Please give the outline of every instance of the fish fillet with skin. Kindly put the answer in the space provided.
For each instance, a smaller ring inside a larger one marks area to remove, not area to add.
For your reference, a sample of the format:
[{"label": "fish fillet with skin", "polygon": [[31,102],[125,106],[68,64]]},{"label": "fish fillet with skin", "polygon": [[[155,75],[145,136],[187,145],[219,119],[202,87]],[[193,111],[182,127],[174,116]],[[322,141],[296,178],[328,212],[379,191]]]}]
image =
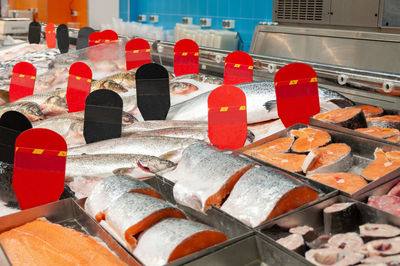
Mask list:
[{"label": "fish fillet with skin", "polygon": [[375,126],[379,127],[388,128],[392,128],[400,130],[400,115],[385,115],[387,116],[375,117],[367,118],[367,123],[369,127]]},{"label": "fish fillet with skin", "polygon": [[181,175],[177,177],[177,181],[173,189],[174,198],[178,203],[200,211],[204,212],[212,206],[210,205],[219,206],[222,202],[222,201],[231,191],[236,183],[245,172],[253,166],[253,163],[236,155],[233,155],[231,151],[222,152],[211,146],[207,146],[207,149],[212,149],[216,152],[210,152],[209,156],[204,158],[190,169],[187,170],[191,173]]},{"label": "fish fillet with skin", "polygon": [[85,210],[99,222],[105,219],[105,211],[111,204],[114,201],[123,195],[124,193],[131,192],[139,193],[151,196],[157,198],[162,199],[162,197],[150,186],[145,183],[125,175],[114,175],[104,179],[97,183],[93,190],[85,202]]},{"label": "fish fillet with skin", "polygon": [[139,237],[137,246],[133,253],[138,259],[146,265],[153,266],[161,266],[180,258],[188,255],[223,242],[227,240],[227,237],[219,231],[213,228],[200,223],[184,219],[168,218],[156,224],[147,230]]},{"label": "fish fillet with skin", "polygon": [[271,154],[263,152],[259,152],[255,151],[250,155],[254,157],[271,164],[273,165],[289,171],[297,173],[301,173],[303,171],[302,167],[307,156],[303,154],[293,154],[289,153],[275,154]]},{"label": "fish fillet with skin", "polygon": [[354,107],[347,107],[349,108],[338,109],[315,115],[313,118],[326,122],[335,124],[344,127],[351,129],[362,128],[367,128],[367,122],[362,109]]},{"label": "fish fillet with skin", "polygon": [[379,138],[387,139],[400,134],[400,131],[397,129],[390,128],[374,127],[370,127],[366,128],[359,128],[354,130],[361,133],[362,133]]},{"label": "fish fillet with skin", "polygon": [[307,177],[316,181],[335,188],[350,194],[352,194],[359,190],[368,184],[361,176],[349,173],[340,172],[338,173],[331,173],[317,174],[307,175]]},{"label": "fish fillet with skin", "polygon": [[249,155],[253,155],[253,153],[256,158],[258,154],[269,154],[284,153],[289,152],[295,139],[293,137],[289,136],[287,137],[279,138],[261,145],[252,147],[249,149],[245,147],[244,149],[245,149],[244,153]]},{"label": "fish fillet with skin", "polygon": [[146,195],[133,192],[134,193],[125,193],[109,205],[105,213],[105,221],[115,230],[117,234],[129,244],[133,251],[137,242],[136,236],[143,231],[165,218],[172,217],[186,219],[185,215],[180,210],[163,200]]},{"label": "fish fillet with skin", "polygon": [[376,117],[381,116],[384,112],[384,110],[382,108],[369,105],[358,105],[355,107],[362,109],[364,114],[366,118],[371,117]]},{"label": "fish fillet with skin", "polygon": [[246,224],[252,227],[256,227],[264,222],[269,220],[312,201],[318,197],[318,193],[311,188],[295,180],[289,175],[281,171],[265,167],[255,166],[244,174],[236,184],[228,198],[222,206],[221,209]]},{"label": "fish fillet with skin", "polygon": [[291,148],[292,151],[296,153],[305,153],[309,152],[313,149],[321,147],[326,145],[331,142],[331,138],[330,134],[322,130],[311,128],[303,128],[296,130],[291,130],[290,135],[296,137],[296,139],[294,143]]},{"label": "fish fillet with skin", "polygon": [[12,264],[15,265],[106,265],[126,265],[103,245],[94,239],[75,230],[66,228],[60,225],[54,224],[42,218],[40,218],[26,224],[2,233],[0,236],[0,242]]},{"label": "fish fillet with skin", "polygon": [[400,151],[385,152],[378,147],[374,153],[374,159],[361,173],[364,178],[371,181],[378,179],[395,170],[400,168]]}]

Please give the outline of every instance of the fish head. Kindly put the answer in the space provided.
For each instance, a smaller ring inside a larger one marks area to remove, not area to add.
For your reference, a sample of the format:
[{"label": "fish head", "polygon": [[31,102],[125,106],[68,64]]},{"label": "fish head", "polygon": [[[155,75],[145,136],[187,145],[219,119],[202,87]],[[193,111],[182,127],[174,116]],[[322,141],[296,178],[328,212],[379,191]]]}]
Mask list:
[{"label": "fish head", "polygon": [[41,105],[41,109],[44,115],[49,116],[55,116],[68,113],[68,107],[67,103],[64,98],[63,98],[56,96],[51,96]]},{"label": "fish head", "polygon": [[184,95],[189,94],[198,90],[197,86],[194,85],[189,83],[183,82],[172,82],[174,83],[170,83],[170,93],[173,95]]},{"label": "fish head", "polygon": [[165,170],[175,168],[176,164],[168,160],[162,159],[155,157],[146,157],[148,158],[143,158],[139,160],[137,164],[138,164],[139,168],[140,168],[148,172],[155,173],[157,173]]},{"label": "fish head", "polygon": [[133,124],[133,123],[138,121],[134,116],[129,113],[125,112],[123,112],[122,115],[122,124],[125,125]]},{"label": "fish head", "polygon": [[45,116],[41,110],[38,104],[31,102],[23,102],[25,103],[21,103],[20,108],[16,109],[16,110],[21,112],[31,121],[35,121],[44,120],[45,118]]}]

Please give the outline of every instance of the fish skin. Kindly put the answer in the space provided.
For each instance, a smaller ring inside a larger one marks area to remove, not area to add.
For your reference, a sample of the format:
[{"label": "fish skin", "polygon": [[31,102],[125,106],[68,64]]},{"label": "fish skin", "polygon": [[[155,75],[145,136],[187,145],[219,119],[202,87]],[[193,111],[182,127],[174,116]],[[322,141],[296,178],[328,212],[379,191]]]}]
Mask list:
[{"label": "fish skin", "polygon": [[9,97],[9,92],[5,90],[2,90],[1,88],[0,93],[0,106],[7,104],[10,102]]},{"label": "fish skin", "polygon": [[153,156],[149,156],[138,154],[88,154],[82,155],[68,156],[66,164],[66,181],[72,181],[72,177],[83,176],[89,179],[95,179],[102,176],[108,176],[112,175],[114,170],[122,168],[130,168],[131,170],[130,175],[134,178],[143,178],[151,176],[155,173],[174,168],[175,164],[169,161]]},{"label": "fish skin", "polygon": [[31,121],[37,121],[45,119],[45,117],[40,108],[36,103],[30,102],[22,102],[20,103],[14,102],[1,107],[0,108],[0,116],[6,112],[9,111],[17,111],[23,114]]},{"label": "fish skin", "polygon": [[[173,189],[173,194],[177,203],[187,206],[196,210],[204,212],[211,207],[209,204],[215,204],[209,201],[223,190],[229,190],[229,183],[234,186],[237,180],[232,180],[232,176],[238,176],[238,178],[246,171],[254,165],[251,161],[238,156],[233,155],[231,151],[222,152],[218,149],[211,146],[207,146],[199,149],[197,145],[197,149],[190,149],[195,151],[198,150],[210,149],[207,157],[205,157],[190,169],[189,173],[178,177],[178,180]],[[229,194],[230,191],[223,191],[223,193],[227,192]],[[221,204],[217,202],[216,205]]]},{"label": "fish skin", "polygon": [[[228,239],[219,231],[206,225],[193,221],[182,219],[168,218],[151,227],[142,234],[139,239],[138,244],[133,253],[138,259],[146,265],[160,266],[166,264],[171,261],[170,258],[174,250],[186,240],[192,238],[196,234],[210,232],[220,235],[220,240],[215,242],[221,242]],[[172,259],[178,259],[176,258],[171,258]]]},{"label": "fish skin", "polygon": [[223,79],[218,77],[206,74],[186,74],[188,75],[183,75],[176,77],[175,77],[170,81],[171,83],[175,82],[179,82],[183,80],[190,79],[200,82],[205,83],[217,85],[223,85]]},{"label": "fish skin", "polygon": [[136,122],[123,128],[123,133],[122,131],[123,136],[138,132],[139,131],[147,131],[163,129],[168,128],[208,128],[208,123],[206,122],[190,121],[182,121],[162,120],[159,120],[155,121],[142,121]]},{"label": "fish skin", "polygon": [[100,80],[92,82],[91,88],[91,92],[98,90],[103,89],[111,90],[117,93],[124,93],[128,91],[127,89],[118,83],[112,80]]},{"label": "fish skin", "polygon": [[39,105],[41,110],[45,116],[55,116],[68,113],[68,107],[67,103],[65,99],[58,96],[55,96],[43,94],[39,94],[35,95],[31,95],[26,97],[21,98],[15,102],[33,102]]},{"label": "fish skin", "polygon": [[367,121],[368,127],[377,126],[377,127],[388,128],[392,128],[400,130],[400,115],[388,115],[380,117],[376,117],[368,118]]},{"label": "fish skin", "polygon": [[[286,194],[294,190],[302,187],[306,187],[305,185],[295,180],[289,175],[282,171],[279,171],[272,168],[266,167],[255,166],[245,173],[236,184],[229,196],[221,208],[221,210],[240,220],[244,223],[252,227],[255,227],[267,220],[281,198],[285,197]],[[318,196],[318,193],[314,191],[315,198],[313,200]]]},{"label": "fish skin", "polygon": [[117,83],[125,88],[136,88],[136,71],[125,71],[118,73],[107,77],[103,79],[110,80],[111,80]]},{"label": "fish skin", "polygon": [[169,86],[170,88],[170,94],[173,95],[182,95],[189,94],[193,92],[198,91],[198,88],[194,85],[189,83],[183,82],[171,82]]},{"label": "fish skin", "polygon": [[128,137],[106,140],[93,143],[72,148],[68,150],[68,155],[93,154],[142,154],[156,156],[160,156],[169,152],[177,150],[182,150],[191,144],[199,141],[190,139],[155,136],[136,136],[134,137]]},{"label": "fish skin", "polygon": [[18,201],[15,194],[12,186],[13,170],[13,164],[10,164],[0,161],[0,200],[1,200],[7,203],[11,206],[15,206],[15,207],[19,206]]},{"label": "fish skin", "polygon": [[[256,123],[279,118],[277,113],[275,91],[274,83],[271,81],[263,81],[261,82],[257,82],[241,84],[236,85],[246,94],[247,110],[247,123]],[[173,106],[171,107],[167,116],[167,120],[182,120],[207,121],[208,114],[207,110],[207,99],[211,92],[207,92],[200,95],[189,100]],[[324,88],[319,88],[320,101],[321,103],[334,100],[345,102],[352,105],[351,101],[337,93]],[[336,104],[333,105],[338,108]]]},{"label": "fish skin", "polygon": [[97,214],[105,211],[109,207],[111,203],[117,199],[125,193],[130,192],[134,192],[140,190],[150,190],[155,191],[152,187],[143,182],[125,175],[112,175],[98,182],[93,189],[91,193],[85,202],[85,209],[91,216],[96,217]]}]

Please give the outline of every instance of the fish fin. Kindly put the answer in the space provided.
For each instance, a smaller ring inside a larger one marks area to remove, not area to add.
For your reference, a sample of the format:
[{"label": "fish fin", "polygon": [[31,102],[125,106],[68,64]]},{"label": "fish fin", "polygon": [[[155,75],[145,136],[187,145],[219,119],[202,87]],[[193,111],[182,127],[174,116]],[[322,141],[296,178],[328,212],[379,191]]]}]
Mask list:
[{"label": "fish fin", "polygon": [[264,106],[266,109],[266,110],[270,112],[277,108],[277,102],[276,100],[272,100],[267,102],[264,104]]},{"label": "fish fin", "polygon": [[132,173],[130,172],[134,169],[132,168],[116,168],[118,169],[114,169],[113,172],[114,175],[126,175],[130,173]]},{"label": "fish fin", "polygon": [[251,143],[253,142],[255,138],[255,134],[251,131],[248,129],[247,132],[247,140]]}]

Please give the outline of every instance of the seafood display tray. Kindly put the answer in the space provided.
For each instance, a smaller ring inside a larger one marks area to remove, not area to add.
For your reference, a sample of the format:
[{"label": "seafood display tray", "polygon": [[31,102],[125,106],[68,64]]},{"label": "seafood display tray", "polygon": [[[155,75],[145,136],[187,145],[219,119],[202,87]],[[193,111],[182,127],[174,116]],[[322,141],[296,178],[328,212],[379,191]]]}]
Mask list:
[{"label": "seafood display tray", "polygon": [[[244,265],[248,266],[265,265],[313,265],[306,260],[301,256],[293,252],[289,252],[275,243],[270,239],[257,232],[252,235],[239,240],[226,242],[225,246],[193,261],[186,263],[185,265],[195,266],[212,265]],[[174,263],[173,263],[170,265],[179,265]]]},{"label": "seafood display tray", "polygon": [[387,182],[375,188],[365,192],[365,193],[360,194],[356,199],[362,202],[367,202],[369,197],[372,196],[382,196],[387,194],[396,184],[400,182],[400,176]]},{"label": "seafood display tray", "polygon": [[[384,212],[342,195],[339,195],[294,213],[285,215],[279,218],[274,219],[267,223],[256,228],[260,233],[275,240],[286,236],[289,228],[306,225],[312,227],[318,235],[324,234],[324,229],[323,212],[324,208],[328,207],[336,203],[353,202],[355,203],[360,215],[358,220],[354,219],[353,222],[358,226],[368,223],[380,223],[400,226],[400,217]],[[334,224],[331,226],[338,226]],[[290,251],[292,253],[296,252]]]},{"label": "seafood display tray", "polygon": [[[103,242],[107,244],[108,248],[112,251],[123,261],[129,265],[139,265],[139,263],[125,250],[82,209],[73,199],[69,198],[69,199],[62,200],[26,210],[13,214],[1,217],[0,220],[0,233],[25,224],[34,220],[37,218],[44,217],[51,222],[70,228],[91,236],[100,238]],[[4,251],[0,255],[0,265],[11,265]]]},{"label": "seafood display tray", "polygon": [[378,138],[370,135],[361,133],[357,131],[347,128],[336,125],[332,123],[325,122],[311,117],[309,121],[310,121],[310,125],[330,130],[341,132],[359,137],[370,139],[374,141],[381,142],[390,145],[400,147],[400,144],[393,142],[388,141],[382,138]]},{"label": "seafood display tray", "polygon": [[[310,126],[303,124],[296,124],[272,135],[249,145],[238,150],[240,152],[249,158],[264,165],[275,167],[292,174],[302,180],[307,182],[310,180],[303,175],[294,173],[273,165],[249,155],[243,153],[245,151],[282,137],[285,137],[289,135],[291,130],[309,127],[325,131],[331,135],[332,143],[344,143],[350,146],[353,157],[353,167],[347,172],[351,173],[361,175],[361,171],[373,161],[374,157],[374,152],[376,148],[381,148],[384,152],[391,151],[400,150],[398,146],[389,144],[374,140],[335,130],[316,126]],[[363,188],[352,194],[341,191],[341,194],[357,199],[366,192],[400,176],[400,171],[396,170],[374,181],[363,187]],[[323,187],[330,187],[321,183],[317,182]]]}]

